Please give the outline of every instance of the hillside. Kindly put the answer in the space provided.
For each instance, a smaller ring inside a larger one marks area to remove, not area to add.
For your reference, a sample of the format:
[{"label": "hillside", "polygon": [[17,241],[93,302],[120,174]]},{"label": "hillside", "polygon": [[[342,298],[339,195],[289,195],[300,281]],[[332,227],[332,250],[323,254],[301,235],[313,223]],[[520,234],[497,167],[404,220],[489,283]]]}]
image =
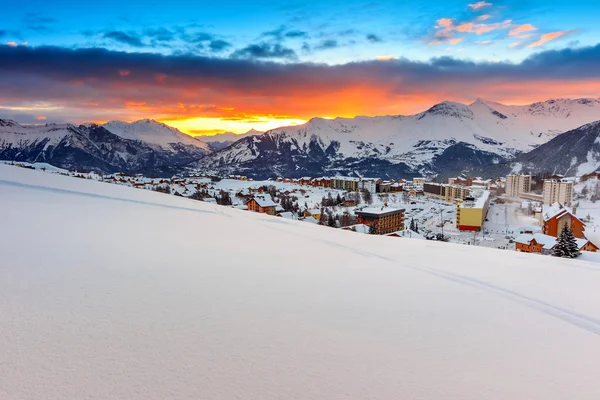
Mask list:
[{"label": "hillside", "polygon": [[597,378],[600,367],[600,276],[596,264],[443,243],[356,234],[146,191],[0,165],[0,207],[2,258],[0,265],[0,332],[2,342],[0,399],[128,399],[153,400],[176,399],[421,399],[502,400],[516,398],[552,400],[564,399],[597,400],[600,396]]},{"label": "hillside", "polygon": [[[125,128],[117,134],[95,124],[79,125],[65,124],[21,125],[13,121],[0,119],[0,159],[30,162],[46,162],[61,168],[76,170],[89,170],[103,173],[120,172],[142,172],[155,175],[165,175],[170,176],[183,165],[201,158],[210,151],[207,145],[196,140],[191,137],[164,125],[154,122],[131,124],[122,123]],[[111,123],[110,128],[117,131],[115,123]]]},{"label": "hillside", "polygon": [[211,155],[192,166],[196,170],[219,173],[238,173],[260,178],[282,175],[289,176],[347,174],[357,172],[366,175],[396,178],[420,175],[452,175],[466,168],[492,164],[500,164],[513,159],[518,154],[530,151],[561,133],[598,119],[600,112],[600,101],[595,99],[555,100],[523,106],[509,106],[479,99],[470,105],[450,102],[440,103],[421,113],[409,116],[338,118],[331,120],[315,118],[300,126],[278,128],[259,136],[243,139],[226,148]]}]

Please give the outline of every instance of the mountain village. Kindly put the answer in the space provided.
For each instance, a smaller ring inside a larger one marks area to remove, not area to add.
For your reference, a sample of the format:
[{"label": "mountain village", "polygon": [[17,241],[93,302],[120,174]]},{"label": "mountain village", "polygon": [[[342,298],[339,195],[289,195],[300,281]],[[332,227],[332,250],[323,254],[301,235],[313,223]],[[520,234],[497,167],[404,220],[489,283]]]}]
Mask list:
[{"label": "mountain village", "polygon": [[222,177],[214,176],[198,176],[163,178],[152,178],[141,175],[109,174],[69,171],[41,163],[32,164],[3,161],[7,164],[136,188],[150,190],[262,214],[359,233],[413,239],[442,241],[530,253],[551,254],[563,229],[567,227],[574,237],[579,251],[586,254],[598,252],[599,247],[593,234],[600,225],[600,205],[595,207],[596,200],[600,200],[600,171],[575,178],[566,178],[560,175],[540,177],[529,175],[511,175],[494,179],[461,176],[448,178],[447,182],[437,182],[433,179],[423,178],[388,180],[366,177],[304,177],[296,179],[282,177],[261,181],[238,175]]}]

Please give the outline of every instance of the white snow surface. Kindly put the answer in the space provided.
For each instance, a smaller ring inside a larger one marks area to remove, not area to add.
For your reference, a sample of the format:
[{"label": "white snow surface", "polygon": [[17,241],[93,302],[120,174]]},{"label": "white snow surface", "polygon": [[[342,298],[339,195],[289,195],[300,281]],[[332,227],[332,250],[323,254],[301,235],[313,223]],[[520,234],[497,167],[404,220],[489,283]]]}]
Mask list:
[{"label": "white snow surface", "polygon": [[164,149],[170,149],[172,143],[180,143],[197,147],[210,151],[208,145],[204,142],[182,132],[175,128],[151,119],[144,119],[135,122],[111,121],[103,125],[107,130],[125,139],[139,140],[151,144],[157,145]]},{"label": "white snow surface", "polygon": [[599,399],[600,341],[600,269],[588,262],[434,242],[363,235],[132,188],[0,165],[0,244],[0,398],[11,400],[38,399],[226,399],[479,399]]}]

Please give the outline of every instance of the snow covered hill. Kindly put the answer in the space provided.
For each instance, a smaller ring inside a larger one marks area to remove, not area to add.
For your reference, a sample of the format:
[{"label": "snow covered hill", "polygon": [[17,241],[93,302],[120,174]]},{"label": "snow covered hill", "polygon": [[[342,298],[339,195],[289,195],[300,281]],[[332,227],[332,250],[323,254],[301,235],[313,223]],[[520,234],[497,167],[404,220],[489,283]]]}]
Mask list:
[{"label": "snow covered hill", "polygon": [[150,144],[159,146],[163,149],[176,151],[181,145],[197,147],[201,149],[206,153],[210,152],[209,146],[203,141],[186,134],[177,129],[157,121],[149,119],[145,119],[129,123],[121,121],[110,121],[102,126],[111,132],[125,139],[138,140]]},{"label": "snow covered hill", "polygon": [[600,396],[597,379],[600,368],[600,274],[596,264],[450,244],[356,234],[151,192],[0,165],[0,242],[2,246],[0,269],[1,399],[136,399],[151,400],[178,399],[459,399],[464,400],[557,399],[597,400]]},{"label": "snow covered hill", "polygon": [[244,133],[239,134],[228,132],[218,134],[210,136],[197,136],[196,139],[207,143],[212,150],[220,150],[229,146],[235,142],[242,139],[246,137],[258,135],[265,133],[263,132],[252,129]]},{"label": "snow covered hill", "polygon": [[559,99],[523,106],[508,106],[479,99],[471,105],[449,102],[440,103],[421,113],[409,116],[338,118],[331,120],[316,118],[301,126],[278,128],[256,137],[242,139],[231,146],[200,161],[196,167],[201,170],[216,172],[239,173],[260,177],[279,175],[292,176],[344,173],[358,171],[364,174],[395,177],[412,175],[453,173],[470,166],[500,163],[513,158],[520,153],[530,151],[561,133],[598,119],[600,114],[600,99]]},{"label": "snow covered hill", "polygon": [[[198,141],[191,137],[164,125],[157,129],[155,121],[141,124],[125,124],[131,129],[125,129],[117,135],[101,126],[90,124],[77,126],[69,124],[21,125],[13,121],[0,119],[0,159],[30,162],[45,162],[67,169],[83,169],[101,172],[117,172],[121,171],[171,175],[183,164],[198,160],[210,151],[207,145]],[[143,126],[149,128],[144,131]]]}]

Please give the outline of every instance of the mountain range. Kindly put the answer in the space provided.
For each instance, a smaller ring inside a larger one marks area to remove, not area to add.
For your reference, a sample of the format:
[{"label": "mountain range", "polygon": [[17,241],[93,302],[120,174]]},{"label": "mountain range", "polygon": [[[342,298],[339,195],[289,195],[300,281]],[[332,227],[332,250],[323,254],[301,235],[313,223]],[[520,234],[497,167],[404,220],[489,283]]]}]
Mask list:
[{"label": "mountain range", "polygon": [[415,115],[325,119],[313,118],[304,125],[274,129],[261,135],[243,138],[226,148],[209,155],[191,166],[193,170],[219,174],[245,174],[253,177],[354,174],[388,177],[413,177],[419,175],[450,176],[469,168],[505,164],[519,155],[531,151],[562,133],[600,119],[600,99],[560,99],[520,106],[509,106],[479,99],[470,105],[451,102],[443,102]]},{"label": "mountain range", "polygon": [[[600,120],[600,99],[559,99],[519,106],[509,106],[479,99],[470,105],[444,101],[416,115],[343,118],[330,119],[314,118],[302,125],[277,128],[264,133],[252,130],[244,134],[225,133],[212,136],[192,137],[170,126],[148,119],[132,122],[111,121],[103,125],[87,124],[78,126],[70,124],[22,125],[10,120],[0,120],[0,159],[33,162],[46,162],[62,168],[94,170],[100,172],[126,171],[160,175],[183,173],[243,174],[256,178],[280,176],[292,177],[343,174],[355,174],[396,178],[423,175],[449,176],[467,170],[479,170],[482,176],[492,172],[537,168],[550,168],[554,172],[580,172],[597,166],[591,160],[600,160],[600,149],[588,140],[577,140],[581,134],[591,138],[597,127],[591,123]],[[568,148],[569,166],[562,161],[547,165],[543,161],[551,159],[552,151],[560,149],[563,155]],[[571,144],[560,147],[564,140]]]},{"label": "mountain range", "polygon": [[0,119],[0,159],[33,162],[45,162],[61,168],[73,170],[89,170],[103,173],[120,172],[139,172],[154,175],[168,175],[178,172],[184,165],[201,158],[211,152],[208,145],[173,128],[156,121],[143,120],[132,123],[113,121],[102,126],[94,124],[77,125],[67,124],[21,125],[13,121]]}]

